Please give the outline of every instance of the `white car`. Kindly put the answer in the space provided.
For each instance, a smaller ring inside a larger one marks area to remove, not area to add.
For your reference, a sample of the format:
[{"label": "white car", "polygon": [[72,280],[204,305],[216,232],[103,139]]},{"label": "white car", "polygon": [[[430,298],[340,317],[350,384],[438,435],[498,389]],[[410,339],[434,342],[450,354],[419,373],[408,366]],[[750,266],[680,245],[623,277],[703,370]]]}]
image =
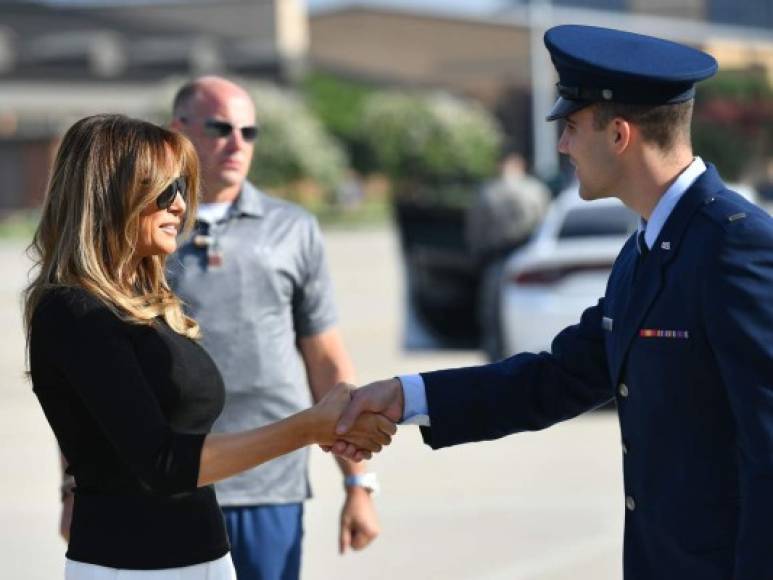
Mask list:
[{"label": "white car", "polygon": [[538,352],[549,349],[554,336],[565,327],[578,322],[584,309],[595,304],[604,295],[607,281],[613,263],[625,241],[636,228],[639,217],[615,198],[587,202],[580,199],[576,187],[563,191],[552,205],[544,221],[529,243],[513,253],[506,263],[502,277],[500,297],[501,322],[500,326],[502,353],[507,356],[524,351]]}]

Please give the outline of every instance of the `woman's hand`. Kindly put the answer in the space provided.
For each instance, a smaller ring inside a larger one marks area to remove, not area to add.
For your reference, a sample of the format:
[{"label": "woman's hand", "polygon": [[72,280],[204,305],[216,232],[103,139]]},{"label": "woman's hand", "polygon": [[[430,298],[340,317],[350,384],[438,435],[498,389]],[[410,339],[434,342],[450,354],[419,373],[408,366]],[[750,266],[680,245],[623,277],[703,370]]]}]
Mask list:
[{"label": "woman's hand", "polygon": [[372,453],[380,451],[382,447],[391,443],[391,437],[396,431],[396,426],[388,419],[382,415],[371,413],[363,413],[359,416],[354,424],[345,435],[336,434],[335,427],[344,411],[349,404],[354,387],[341,383],[332,388],[320,401],[309,410],[312,422],[312,436],[315,442],[324,448],[332,445],[338,440],[345,440],[361,452],[361,458],[368,459]]}]

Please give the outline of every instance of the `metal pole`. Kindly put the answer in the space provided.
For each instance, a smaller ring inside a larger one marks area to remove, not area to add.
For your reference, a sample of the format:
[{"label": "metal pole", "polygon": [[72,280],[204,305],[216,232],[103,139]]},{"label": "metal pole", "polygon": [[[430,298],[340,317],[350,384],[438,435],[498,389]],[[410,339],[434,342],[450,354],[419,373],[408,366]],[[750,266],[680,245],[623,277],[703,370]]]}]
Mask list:
[{"label": "metal pole", "polygon": [[557,146],[557,131],[555,123],[547,123],[545,119],[551,108],[555,97],[554,86],[553,67],[543,43],[544,32],[552,25],[552,7],[551,0],[529,0],[530,57],[532,112],[532,129],[534,140],[534,169],[536,174],[544,180],[552,179],[558,171],[559,165]]}]

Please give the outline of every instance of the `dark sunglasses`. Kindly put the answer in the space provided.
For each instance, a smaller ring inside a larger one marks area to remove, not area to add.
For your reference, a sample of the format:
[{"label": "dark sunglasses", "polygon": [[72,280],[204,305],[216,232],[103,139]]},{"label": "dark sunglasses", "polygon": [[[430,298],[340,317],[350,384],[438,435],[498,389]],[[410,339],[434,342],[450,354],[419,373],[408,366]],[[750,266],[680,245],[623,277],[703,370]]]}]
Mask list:
[{"label": "dark sunglasses", "polygon": [[157,196],[156,200],[156,204],[159,210],[166,210],[172,205],[178,194],[182,197],[183,201],[187,202],[187,184],[184,177],[178,177]]},{"label": "dark sunglasses", "polygon": [[203,125],[205,135],[214,138],[225,138],[231,135],[234,130],[238,129],[241,133],[242,139],[246,142],[254,142],[257,138],[259,130],[256,125],[245,126],[237,128],[231,123],[214,119],[206,119]]}]

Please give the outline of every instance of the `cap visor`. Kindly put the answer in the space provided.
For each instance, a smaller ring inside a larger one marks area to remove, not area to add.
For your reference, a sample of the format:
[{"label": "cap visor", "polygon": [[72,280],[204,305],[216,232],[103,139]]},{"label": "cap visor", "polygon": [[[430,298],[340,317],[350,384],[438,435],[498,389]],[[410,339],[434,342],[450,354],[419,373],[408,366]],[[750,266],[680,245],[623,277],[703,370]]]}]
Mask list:
[{"label": "cap visor", "polygon": [[572,100],[562,97],[558,97],[552,109],[546,118],[546,121],[552,121],[563,118],[591,104],[591,101],[577,100]]}]

